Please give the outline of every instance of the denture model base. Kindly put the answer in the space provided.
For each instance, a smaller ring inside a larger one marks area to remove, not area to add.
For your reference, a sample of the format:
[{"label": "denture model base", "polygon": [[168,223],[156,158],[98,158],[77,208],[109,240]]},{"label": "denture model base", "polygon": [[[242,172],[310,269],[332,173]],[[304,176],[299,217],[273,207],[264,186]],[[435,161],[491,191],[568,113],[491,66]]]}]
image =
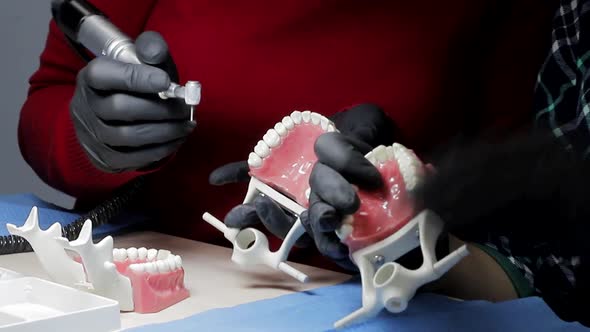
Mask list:
[{"label": "denture model base", "polygon": [[[343,219],[343,223],[336,233],[349,248],[352,261],[357,265],[361,273],[363,304],[362,308],[335,323],[335,327],[339,328],[376,315],[384,308],[393,313],[403,312],[419,287],[439,278],[469,253],[464,245],[437,262],[434,248],[442,230],[442,222],[432,211],[417,211],[413,198],[413,193],[427,173],[429,167],[424,165],[412,151],[397,143],[391,146],[379,146],[365,156],[379,170],[385,184],[382,189],[374,191],[357,190],[361,205],[356,213]],[[299,216],[309,205],[309,175],[317,159],[314,152],[314,143],[321,134],[337,130],[332,122],[322,115],[308,111],[302,112],[295,111],[284,118],[265,134],[248,157],[251,179],[244,203],[252,202],[259,193],[265,194],[298,217],[278,252],[269,252],[267,238],[260,232],[251,228],[241,230],[228,228],[219,220],[207,213],[202,218],[224,233],[225,237],[234,244],[232,260],[239,264],[265,264],[285,272],[297,278],[301,274],[284,263],[293,244],[304,232]],[[418,270],[408,270],[394,261],[420,245],[423,256],[423,264]]]},{"label": "denture model base", "polygon": [[95,245],[92,240],[92,224],[90,220],[86,220],[76,240],[70,242],[62,236],[60,223],[55,223],[44,231],[39,228],[37,207],[33,207],[24,225],[20,227],[7,223],[7,228],[10,233],[25,238],[31,245],[40,263],[53,281],[70,287],[86,291],[118,301],[121,311],[134,311],[138,313],[151,313],[158,312],[189,297],[189,292],[184,285],[184,271],[180,256],[174,255],[168,251],[143,248],[113,249],[113,239],[109,235]]}]

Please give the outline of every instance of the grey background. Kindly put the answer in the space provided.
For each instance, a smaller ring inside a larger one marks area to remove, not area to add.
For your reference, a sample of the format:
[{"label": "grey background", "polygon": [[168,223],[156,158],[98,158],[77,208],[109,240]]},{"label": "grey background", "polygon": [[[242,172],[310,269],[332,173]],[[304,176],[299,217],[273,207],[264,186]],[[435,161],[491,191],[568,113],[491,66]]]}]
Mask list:
[{"label": "grey background", "polygon": [[1,0],[0,5],[0,42],[2,43],[0,61],[0,73],[3,77],[0,81],[0,184],[0,194],[32,193],[45,200],[69,208],[73,205],[73,199],[65,194],[55,191],[40,180],[22,158],[17,141],[17,129],[20,110],[26,98],[29,77],[39,66],[39,56],[44,47],[49,21],[51,16],[49,0]]}]

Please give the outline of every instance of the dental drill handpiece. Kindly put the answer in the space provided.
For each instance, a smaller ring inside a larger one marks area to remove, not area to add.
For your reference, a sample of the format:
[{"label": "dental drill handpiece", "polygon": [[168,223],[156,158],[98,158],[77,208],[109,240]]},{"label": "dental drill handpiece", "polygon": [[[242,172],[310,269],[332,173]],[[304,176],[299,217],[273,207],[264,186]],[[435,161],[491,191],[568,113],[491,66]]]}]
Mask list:
[{"label": "dental drill handpiece", "polygon": [[[69,40],[77,46],[81,45],[91,52],[96,56],[106,56],[119,61],[132,64],[142,64],[137,55],[133,41],[115,26],[96,8],[84,0],[52,0],[52,14],[57,24]],[[160,98],[164,99],[173,98],[182,98],[190,108],[190,120],[194,122],[194,107],[200,103],[201,95],[201,84],[197,81],[189,81],[183,86],[176,83],[171,83],[168,89],[159,93]]]}]

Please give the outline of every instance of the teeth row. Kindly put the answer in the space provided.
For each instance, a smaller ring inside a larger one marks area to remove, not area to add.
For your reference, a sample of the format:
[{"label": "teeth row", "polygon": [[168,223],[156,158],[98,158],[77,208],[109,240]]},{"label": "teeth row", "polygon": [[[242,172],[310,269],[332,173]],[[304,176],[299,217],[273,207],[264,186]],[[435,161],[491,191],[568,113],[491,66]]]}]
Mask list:
[{"label": "teeth row", "polygon": [[315,125],[320,125],[324,131],[331,132],[336,131],[333,123],[327,118],[317,113],[309,111],[300,112],[298,111],[293,111],[290,116],[285,116],[282,121],[275,124],[274,128],[268,130],[261,140],[257,144],[254,149],[254,151],[249,154],[248,161],[249,166],[254,168],[262,166],[262,160],[270,155],[271,149],[281,145],[281,138],[286,136],[295,126],[304,123],[311,123]]},{"label": "teeth row", "polygon": [[400,144],[395,143],[392,147],[402,176],[406,187],[406,191],[413,191],[417,187],[419,183],[422,178],[423,172],[423,164],[418,158],[413,151],[407,148]]},{"label": "teeth row", "polygon": [[166,250],[148,249],[144,247],[138,248],[133,247],[126,249],[113,249],[113,261],[124,261],[128,259],[132,261],[138,260],[146,260],[151,261],[163,259],[167,258],[170,254],[170,251]]},{"label": "teeth row", "polygon": [[138,263],[129,265],[129,267],[132,271],[139,272],[147,272],[151,274],[165,273],[167,272],[174,271],[182,267],[182,261],[180,256],[176,255],[169,255],[167,258],[158,260],[154,262]]},{"label": "teeth row", "polygon": [[387,147],[383,146],[379,146],[367,154],[366,157],[372,164],[377,165],[377,164],[392,160],[396,160],[397,162],[406,187],[406,191],[412,191],[419,183],[421,175],[421,170],[423,166],[421,162],[412,150],[408,149],[399,143],[395,143],[391,146]]}]

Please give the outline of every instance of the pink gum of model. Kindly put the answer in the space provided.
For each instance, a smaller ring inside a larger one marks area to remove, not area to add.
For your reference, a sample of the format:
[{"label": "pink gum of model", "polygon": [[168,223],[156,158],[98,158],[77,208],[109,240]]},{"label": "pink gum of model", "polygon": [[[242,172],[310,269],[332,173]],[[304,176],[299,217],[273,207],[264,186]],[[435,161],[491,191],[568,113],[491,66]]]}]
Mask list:
[{"label": "pink gum of model", "polygon": [[[428,170],[411,151],[398,144],[391,147],[379,147],[378,155],[368,158],[377,167],[386,185],[382,189],[375,191],[357,190],[361,202],[359,210],[352,216],[346,218],[339,234],[352,252],[382,240],[394,233],[410,221],[417,212],[406,181],[411,179],[413,188]],[[278,123],[266,133],[249,157],[250,174],[295,201],[302,206],[307,208],[309,204],[309,179],[312,168],[317,161],[314,151],[314,143],[321,134],[338,129],[326,118],[316,113],[295,111]]]}]

